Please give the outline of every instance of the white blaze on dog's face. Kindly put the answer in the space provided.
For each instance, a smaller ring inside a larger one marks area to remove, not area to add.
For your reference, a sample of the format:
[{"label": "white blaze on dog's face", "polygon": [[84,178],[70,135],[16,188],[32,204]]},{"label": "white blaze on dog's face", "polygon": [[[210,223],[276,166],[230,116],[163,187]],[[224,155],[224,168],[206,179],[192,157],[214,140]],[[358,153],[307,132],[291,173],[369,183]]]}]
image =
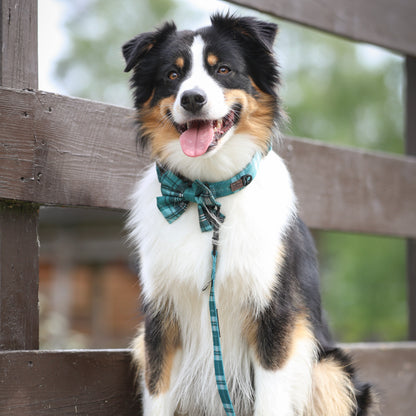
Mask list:
[{"label": "white blaze on dog's face", "polygon": [[[173,106],[172,113],[173,120],[183,131],[180,136],[180,142],[183,152],[190,157],[197,157],[205,155],[210,147],[215,151],[234,130],[235,112],[227,105],[223,88],[213,77],[209,75],[205,67],[204,56],[205,45],[201,37],[197,35],[191,47],[191,67],[188,78],[183,81],[180,87]],[[225,65],[221,67],[224,77],[229,73],[230,69]]]},{"label": "white blaze on dog's face", "polygon": [[211,181],[223,166],[226,171],[225,176],[243,167],[257,150],[266,152],[280,113],[276,89],[279,80],[276,63],[272,53],[272,46],[276,31],[276,25],[251,21],[244,27],[231,27],[223,16],[217,16],[212,19],[212,26],[195,31],[177,31],[173,24],[167,24],[158,31],[141,35],[125,45],[123,50],[127,63],[126,71],[135,68],[131,82],[133,86],[140,140],[148,145],[153,157],[165,166],[190,178],[194,177]]}]

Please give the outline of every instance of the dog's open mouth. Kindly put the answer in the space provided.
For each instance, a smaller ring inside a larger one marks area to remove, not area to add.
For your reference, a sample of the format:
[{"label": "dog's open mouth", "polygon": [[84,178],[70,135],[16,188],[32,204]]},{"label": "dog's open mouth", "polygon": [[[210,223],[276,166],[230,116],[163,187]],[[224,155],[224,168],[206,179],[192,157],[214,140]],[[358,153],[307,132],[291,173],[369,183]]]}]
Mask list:
[{"label": "dog's open mouth", "polygon": [[183,151],[188,157],[197,157],[203,155],[217,146],[221,138],[238,122],[239,114],[239,108],[233,108],[224,118],[217,120],[193,120],[181,125],[176,126],[180,134],[180,144]]}]

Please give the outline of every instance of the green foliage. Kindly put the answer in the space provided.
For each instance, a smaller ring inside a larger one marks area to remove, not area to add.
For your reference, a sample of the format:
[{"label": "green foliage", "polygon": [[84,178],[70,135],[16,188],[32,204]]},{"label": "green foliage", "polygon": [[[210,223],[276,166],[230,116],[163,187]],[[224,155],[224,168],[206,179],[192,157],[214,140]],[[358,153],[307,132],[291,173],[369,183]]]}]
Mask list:
[{"label": "green foliage", "polygon": [[398,341],[406,338],[407,328],[406,278],[405,273],[405,244],[403,240],[370,236],[330,233],[320,233],[318,239],[321,252],[320,264],[322,279],[324,308],[327,310],[329,323],[335,333],[336,339],[347,342],[364,341]]},{"label": "green foliage", "polygon": [[121,2],[105,0],[72,1],[71,11],[66,20],[66,28],[70,43],[69,49],[59,63],[56,70],[56,74],[71,95],[123,105],[129,103],[128,74],[123,74],[124,62],[121,51],[121,46],[128,40],[140,33],[151,30],[163,20],[168,19],[176,5],[175,0],[125,0]]},{"label": "green foliage", "polygon": [[[302,137],[314,138],[336,144],[401,153],[403,152],[402,58],[374,48],[370,49],[326,34],[281,22],[281,38],[277,45],[278,54],[282,56],[282,69],[284,77],[283,100],[291,119],[289,133]],[[367,53],[372,53],[378,62],[371,61]]]}]

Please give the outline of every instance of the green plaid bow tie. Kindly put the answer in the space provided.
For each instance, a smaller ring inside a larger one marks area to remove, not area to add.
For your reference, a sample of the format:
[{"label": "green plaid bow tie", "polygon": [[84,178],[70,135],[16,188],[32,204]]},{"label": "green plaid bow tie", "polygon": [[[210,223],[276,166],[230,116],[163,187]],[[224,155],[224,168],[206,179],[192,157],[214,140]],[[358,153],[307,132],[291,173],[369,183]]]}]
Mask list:
[{"label": "green plaid bow tie", "polygon": [[230,179],[225,181],[210,183],[204,183],[199,180],[192,182],[187,179],[176,175],[172,172],[157,165],[157,171],[158,177],[161,187],[162,196],[157,197],[157,206],[168,222],[171,223],[178,219],[185,211],[190,203],[196,203],[198,207],[199,219],[200,227],[202,232],[212,231],[214,222],[223,222],[225,217],[220,211],[221,205],[215,198],[223,197],[239,191],[248,185],[255,177],[262,154],[258,151],[254,156],[249,164],[239,173]]}]

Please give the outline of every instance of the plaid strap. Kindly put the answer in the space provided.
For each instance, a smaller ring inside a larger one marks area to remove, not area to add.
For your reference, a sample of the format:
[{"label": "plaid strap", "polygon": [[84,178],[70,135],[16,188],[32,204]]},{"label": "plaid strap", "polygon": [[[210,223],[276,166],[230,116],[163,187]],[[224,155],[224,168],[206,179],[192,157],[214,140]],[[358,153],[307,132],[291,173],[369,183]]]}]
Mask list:
[{"label": "plaid strap", "polygon": [[235,416],[235,413],[230,396],[225,376],[222,353],[220,338],[220,332],[218,316],[218,311],[216,307],[215,294],[215,283],[217,256],[218,234],[218,227],[214,227],[213,241],[212,260],[211,282],[211,286],[209,298],[209,307],[210,313],[213,344],[214,365],[217,388],[225,411],[228,416]]}]

